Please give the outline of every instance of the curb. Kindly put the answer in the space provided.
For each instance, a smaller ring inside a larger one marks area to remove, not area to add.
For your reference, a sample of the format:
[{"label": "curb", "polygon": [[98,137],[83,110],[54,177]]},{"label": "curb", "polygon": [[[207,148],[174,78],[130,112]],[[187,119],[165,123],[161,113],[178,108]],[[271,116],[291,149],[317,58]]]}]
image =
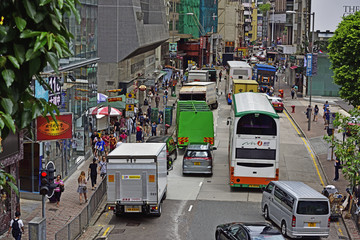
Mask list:
[{"label": "curb", "polygon": [[[315,153],[316,159],[321,169],[323,175],[326,181],[326,185],[327,184],[329,183],[327,175],[326,175],[321,162],[319,160],[318,156],[314,150],[313,149],[312,145],[311,145],[309,140],[302,129],[301,129],[299,125],[291,115],[287,109],[285,105],[284,108],[288,115],[292,120],[299,130],[304,137],[308,142],[310,146],[312,151]],[[347,224],[345,224],[345,220],[343,219],[343,215],[341,215],[341,220],[343,223],[343,224],[345,227],[347,234],[351,240],[353,239],[348,228]]]}]

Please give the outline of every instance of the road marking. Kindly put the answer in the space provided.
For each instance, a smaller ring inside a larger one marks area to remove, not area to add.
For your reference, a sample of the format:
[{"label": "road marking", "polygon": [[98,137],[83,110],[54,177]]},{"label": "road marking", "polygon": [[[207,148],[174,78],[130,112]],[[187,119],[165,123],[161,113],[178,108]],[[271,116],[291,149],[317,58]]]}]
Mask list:
[{"label": "road marking", "polygon": [[188,208],[189,213],[192,209],[193,205],[190,205],[189,210]]},{"label": "road marking", "polygon": [[200,182],[199,185],[199,187],[201,187],[203,183],[204,182]]},{"label": "road marking", "polygon": [[102,236],[106,236],[107,232],[109,231],[110,227],[108,227],[105,231]]},{"label": "road marking", "polygon": [[338,230],[341,236],[345,236],[344,235],[340,227],[340,226],[339,222],[336,222],[337,226],[338,226]]},{"label": "road marking", "polygon": [[317,164],[314,156],[311,149],[309,144],[308,143],[305,139],[306,138],[302,137],[300,132],[298,128],[294,123],[287,113],[287,112],[284,111],[284,113],[286,116],[288,120],[289,120],[293,127],[296,131],[301,137],[301,138],[309,152],[313,161],[313,163],[315,167],[320,180],[323,187],[325,187],[325,185],[321,175]]}]

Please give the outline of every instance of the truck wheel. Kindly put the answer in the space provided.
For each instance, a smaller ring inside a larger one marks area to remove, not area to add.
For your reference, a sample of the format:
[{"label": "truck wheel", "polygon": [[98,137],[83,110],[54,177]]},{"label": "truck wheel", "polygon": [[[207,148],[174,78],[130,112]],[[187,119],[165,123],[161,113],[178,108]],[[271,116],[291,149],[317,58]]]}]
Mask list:
[{"label": "truck wheel", "polygon": [[159,204],[158,213],[154,214],[155,217],[160,217],[162,212],[162,204],[161,203]]},{"label": "truck wheel", "polygon": [[162,201],[164,201],[167,197],[167,191],[165,191],[163,197],[162,196]]},{"label": "truck wheel", "polygon": [[213,109],[217,109],[218,107],[218,103],[217,101],[214,105],[213,103]]}]

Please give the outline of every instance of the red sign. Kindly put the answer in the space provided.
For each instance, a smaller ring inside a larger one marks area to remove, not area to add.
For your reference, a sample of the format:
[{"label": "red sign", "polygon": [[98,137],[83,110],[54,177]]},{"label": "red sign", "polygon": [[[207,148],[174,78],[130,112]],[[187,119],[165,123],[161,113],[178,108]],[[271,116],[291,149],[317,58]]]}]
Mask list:
[{"label": "red sign", "polygon": [[203,37],[200,37],[200,49],[203,49],[204,40]]},{"label": "red sign", "polygon": [[110,102],[122,101],[122,97],[111,97],[110,99],[110,97],[107,99],[109,103]]},{"label": "red sign", "polygon": [[36,119],[37,123],[37,141],[51,140],[66,139],[71,139],[72,137],[72,114],[65,114],[67,115],[62,115],[56,116],[57,124],[50,115],[49,117],[48,115],[49,122],[43,117],[39,117]]}]

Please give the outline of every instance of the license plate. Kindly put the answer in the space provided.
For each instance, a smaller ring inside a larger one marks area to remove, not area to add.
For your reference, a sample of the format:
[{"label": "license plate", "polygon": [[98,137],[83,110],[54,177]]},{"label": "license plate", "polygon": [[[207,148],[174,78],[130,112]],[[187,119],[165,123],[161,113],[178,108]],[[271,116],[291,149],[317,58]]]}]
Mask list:
[{"label": "license plate", "polygon": [[201,165],[201,163],[199,162],[194,162],[194,165]]},{"label": "license plate", "polygon": [[259,188],[259,185],[249,185],[250,188]]},{"label": "license plate", "polygon": [[138,206],[129,206],[125,207],[125,212],[141,212],[141,208]]},{"label": "license plate", "polygon": [[308,227],[316,227],[316,223],[308,223]]}]

